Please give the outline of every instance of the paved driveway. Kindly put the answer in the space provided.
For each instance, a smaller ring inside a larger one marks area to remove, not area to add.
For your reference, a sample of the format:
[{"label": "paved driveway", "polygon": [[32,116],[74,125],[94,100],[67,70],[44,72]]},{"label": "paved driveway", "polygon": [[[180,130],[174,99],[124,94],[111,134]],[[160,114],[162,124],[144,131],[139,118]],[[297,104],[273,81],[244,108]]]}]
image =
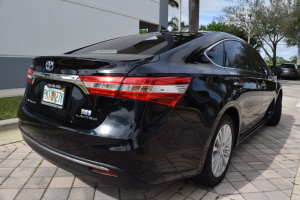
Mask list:
[{"label": "paved driveway", "polygon": [[[229,169],[223,182],[216,187],[212,188],[206,188],[200,185],[195,184],[192,180],[185,180],[177,181],[171,184],[143,191],[127,190],[99,185],[93,182],[88,182],[80,180],[73,175],[53,165],[38,155],[29,147],[23,142],[19,142],[6,145],[0,146],[0,199],[6,200],[13,199],[56,199],[142,199],[174,199],[178,200],[185,199],[206,199],[210,200],[215,199],[245,199],[250,200],[267,199],[274,200],[278,199],[282,200],[287,199],[300,199],[300,172],[297,177],[297,172],[300,154],[300,108],[288,106],[284,106],[280,124],[276,127],[265,126],[244,141],[235,151]],[[299,89],[290,83],[284,83],[284,87],[288,88],[284,94],[300,100],[300,92],[292,92]]]}]

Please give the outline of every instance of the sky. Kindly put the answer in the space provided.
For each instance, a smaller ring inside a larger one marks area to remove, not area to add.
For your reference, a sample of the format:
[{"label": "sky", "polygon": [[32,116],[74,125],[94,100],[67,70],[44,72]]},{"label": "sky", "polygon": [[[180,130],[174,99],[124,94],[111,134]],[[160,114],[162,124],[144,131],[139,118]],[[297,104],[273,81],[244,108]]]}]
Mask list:
[{"label": "sky", "polygon": [[[223,7],[230,5],[230,3],[224,0],[200,0],[200,12],[199,25],[206,25],[213,21],[216,17],[223,15],[225,14],[221,11]],[[287,47],[284,42],[285,41],[281,41],[279,46],[278,44],[277,49],[277,56],[283,57],[284,59],[289,60],[291,56],[297,55],[297,47]],[[182,0],[182,5],[181,20],[185,22],[185,24],[188,24],[188,0]],[[178,17],[178,9],[174,8],[173,8],[169,6],[169,11],[168,16],[169,20],[173,17]],[[261,49],[260,53],[263,58],[265,58],[266,57],[265,52]],[[272,53],[269,46],[265,46],[268,51],[268,52]]]}]

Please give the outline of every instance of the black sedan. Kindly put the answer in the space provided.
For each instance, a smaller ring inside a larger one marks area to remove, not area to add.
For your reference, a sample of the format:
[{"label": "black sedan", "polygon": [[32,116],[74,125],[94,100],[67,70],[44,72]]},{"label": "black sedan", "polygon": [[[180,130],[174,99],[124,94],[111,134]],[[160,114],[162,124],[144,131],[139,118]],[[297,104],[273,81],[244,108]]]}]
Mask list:
[{"label": "black sedan", "polygon": [[18,110],[19,126],[24,139],[32,149],[54,164],[81,177],[117,187],[143,189],[180,179],[194,176],[197,182],[209,186],[216,186],[225,177],[234,148],[249,135],[266,123],[270,125],[278,125],[281,115],[282,89],[280,84],[270,71],[261,57],[252,47],[242,40],[232,35],[218,32],[180,33],[161,32],[135,35],[113,39],[72,51],[63,55],[36,57],[28,70],[26,92]]},{"label": "black sedan", "polygon": [[280,65],[281,70],[282,68],[283,73],[279,76],[277,77],[280,78],[292,78],[298,80],[300,77],[300,70],[298,66],[296,64],[288,63],[284,64],[284,63]]}]

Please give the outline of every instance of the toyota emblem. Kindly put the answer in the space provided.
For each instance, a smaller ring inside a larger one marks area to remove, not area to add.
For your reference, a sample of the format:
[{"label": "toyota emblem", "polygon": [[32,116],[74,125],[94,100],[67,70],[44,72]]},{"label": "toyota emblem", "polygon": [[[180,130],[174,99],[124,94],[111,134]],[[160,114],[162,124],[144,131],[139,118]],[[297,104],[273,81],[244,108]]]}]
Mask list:
[{"label": "toyota emblem", "polygon": [[54,68],[54,62],[52,61],[47,61],[45,65],[45,67],[48,71],[52,71]]}]

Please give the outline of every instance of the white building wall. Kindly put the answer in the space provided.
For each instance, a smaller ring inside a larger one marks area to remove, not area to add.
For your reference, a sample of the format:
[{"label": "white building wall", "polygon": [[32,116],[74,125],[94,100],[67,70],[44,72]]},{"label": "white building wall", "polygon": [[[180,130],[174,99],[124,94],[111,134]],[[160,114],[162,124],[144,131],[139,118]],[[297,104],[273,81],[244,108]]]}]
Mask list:
[{"label": "white building wall", "polygon": [[60,0],[0,0],[0,55],[45,55],[60,54],[78,48],[112,38],[128,35],[137,34],[139,30],[139,20],[151,23],[158,24],[159,20],[159,0]]}]

